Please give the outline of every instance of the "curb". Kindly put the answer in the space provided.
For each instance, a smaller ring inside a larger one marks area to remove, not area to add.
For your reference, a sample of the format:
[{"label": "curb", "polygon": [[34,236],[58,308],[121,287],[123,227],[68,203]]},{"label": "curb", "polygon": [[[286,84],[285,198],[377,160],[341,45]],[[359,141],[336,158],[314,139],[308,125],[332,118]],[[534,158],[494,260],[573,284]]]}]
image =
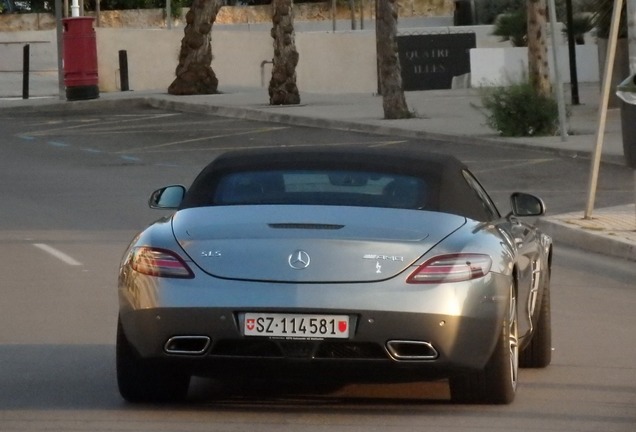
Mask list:
[{"label": "curb", "polygon": [[[186,102],[173,101],[147,96],[144,100],[147,105],[156,108],[195,113],[212,114],[227,117],[259,121],[267,121],[298,126],[315,127],[392,136],[417,139],[424,139],[449,142],[456,144],[508,147],[513,146],[573,158],[591,159],[592,155],[591,151],[581,151],[555,148],[518,142],[512,144],[507,142],[504,138],[483,138],[461,135],[444,134],[421,131],[408,130],[391,126],[377,125],[342,120],[324,119],[295,115],[274,113],[252,108],[194,104]],[[602,162],[617,165],[625,165],[624,157],[617,155],[605,155],[601,157]]]},{"label": "curb", "polygon": [[554,238],[557,242],[583,250],[590,252],[596,253],[632,261],[636,261],[636,244],[631,243],[599,232],[588,232],[583,229],[573,229],[566,223],[550,218],[542,218],[536,221],[536,226],[544,232]]},{"label": "curb", "polygon": [[[102,98],[69,102],[55,98],[32,100],[28,103],[18,102],[12,107],[0,107],[0,111],[8,110],[15,113],[26,113],[50,109],[69,111],[78,111],[96,107],[113,109],[124,105],[130,107],[146,107],[201,114],[210,114],[233,118],[258,121],[266,121],[297,126],[314,127],[391,136],[406,138],[448,142],[453,144],[497,146],[509,148],[511,146],[545,152],[551,154],[573,158],[592,159],[592,151],[570,150],[515,141],[511,142],[499,137],[486,138],[464,135],[457,135],[411,130],[390,126],[370,124],[352,121],[309,117],[291,114],[283,114],[261,109],[249,107],[238,107],[218,105],[209,105],[193,102],[174,101],[147,95],[133,93],[129,96],[116,98]],[[626,162],[622,156],[602,154],[601,161],[605,163],[624,166]]]},{"label": "curb", "polygon": [[[408,138],[450,142],[455,144],[496,146],[508,148],[512,146],[573,158],[592,159],[592,151],[569,150],[519,142],[510,143],[504,138],[487,138],[409,130],[391,126],[377,125],[345,120],[325,119],[289,114],[282,114],[255,108],[203,104],[169,100],[141,94],[132,95],[128,97],[112,99],[106,98],[70,102],[52,98],[32,101],[27,105],[19,103],[12,107],[0,107],[0,111],[8,110],[14,113],[26,113],[49,109],[62,110],[72,112],[98,107],[105,108],[116,108],[124,105],[130,107],[148,107],[185,112],[217,115],[226,117],[258,121],[266,121],[297,126],[314,127]],[[602,163],[624,166],[625,162],[623,156],[603,154],[601,159]]]}]

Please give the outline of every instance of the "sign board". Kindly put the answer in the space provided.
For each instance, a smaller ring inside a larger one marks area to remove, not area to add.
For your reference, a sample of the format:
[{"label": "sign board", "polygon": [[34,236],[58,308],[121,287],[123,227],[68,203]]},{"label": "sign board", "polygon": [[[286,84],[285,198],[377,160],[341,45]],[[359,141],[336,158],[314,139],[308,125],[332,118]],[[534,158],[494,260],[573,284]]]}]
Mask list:
[{"label": "sign board", "polygon": [[453,34],[434,34],[401,36],[397,37],[399,55],[404,91],[443,89],[450,89],[453,77],[462,75],[470,72],[470,59],[469,50],[476,47],[476,37],[474,33],[457,33]]}]

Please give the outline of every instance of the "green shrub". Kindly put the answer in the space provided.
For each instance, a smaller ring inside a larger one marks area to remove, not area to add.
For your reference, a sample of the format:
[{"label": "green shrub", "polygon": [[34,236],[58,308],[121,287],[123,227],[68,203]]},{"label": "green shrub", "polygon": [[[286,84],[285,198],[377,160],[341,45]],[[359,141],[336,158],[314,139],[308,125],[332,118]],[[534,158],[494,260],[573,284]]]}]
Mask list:
[{"label": "green shrub", "polygon": [[[576,44],[583,45],[585,42],[585,34],[591,31],[595,27],[592,21],[592,17],[588,14],[578,14],[573,16],[572,23],[572,33],[574,37]],[[569,30],[568,26],[566,22],[562,30],[563,36],[567,39]]]},{"label": "green shrub", "polygon": [[511,13],[522,8],[527,8],[525,0],[489,0],[487,1],[476,1],[475,6],[477,18],[480,24],[494,24],[498,16],[502,14]]},{"label": "green shrub", "polygon": [[527,46],[527,8],[522,8],[514,12],[499,15],[494,24],[492,35],[499,36],[502,41],[510,41],[514,47],[523,47]]},{"label": "green shrub", "polygon": [[487,125],[498,132],[503,136],[536,136],[555,135],[559,130],[559,124],[558,103],[552,98],[542,97],[536,93],[530,83],[524,82],[503,87],[482,88],[481,101],[485,112]]}]

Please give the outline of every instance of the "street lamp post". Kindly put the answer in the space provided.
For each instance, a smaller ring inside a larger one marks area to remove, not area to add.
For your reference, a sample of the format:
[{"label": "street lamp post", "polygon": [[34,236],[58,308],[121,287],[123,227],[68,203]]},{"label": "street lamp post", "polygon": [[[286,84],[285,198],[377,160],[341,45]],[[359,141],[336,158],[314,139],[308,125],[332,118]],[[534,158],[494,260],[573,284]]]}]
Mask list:
[{"label": "street lamp post", "polygon": [[79,17],[80,15],[80,10],[79,1],[77,0],[72,0],[71,7],[71,17]]}]

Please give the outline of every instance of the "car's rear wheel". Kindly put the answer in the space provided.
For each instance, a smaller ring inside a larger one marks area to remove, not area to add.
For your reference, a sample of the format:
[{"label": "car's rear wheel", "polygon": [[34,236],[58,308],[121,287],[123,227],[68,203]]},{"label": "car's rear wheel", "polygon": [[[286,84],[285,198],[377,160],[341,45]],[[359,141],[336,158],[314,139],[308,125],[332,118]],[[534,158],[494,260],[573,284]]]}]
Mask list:
[{"label": "car's rear wheel", "polygon": [[520,366],[526,368],[546,368],[551,362],[552,349],[551,332],[551,315],[550,292],[550,274],[548,273],[544,284],[539,314],[533,334],[530,343],[524,348],[520,354]]},{"label": "car's rear wheel", "polygon": [[116,355],[117,378],[119,390],[122,397],[129,402],[173,402],[180,401],[186,398],[190,380],[190,375],[181,371],[175,370],[168,365],[141,359],[126,337],[120,321],[118,323],[117,332]]},{"label": "car's rear wheel", "polygon": [[507,404],[513,402],[517,387],[519,361],[517,305],[515,288],[511,285],[508,300],[507,312],[503,322],[501,333],[495,349],[490,359],[483,370],[452,376],[449,381],[452,401],[462,403],[474,403]]}]

